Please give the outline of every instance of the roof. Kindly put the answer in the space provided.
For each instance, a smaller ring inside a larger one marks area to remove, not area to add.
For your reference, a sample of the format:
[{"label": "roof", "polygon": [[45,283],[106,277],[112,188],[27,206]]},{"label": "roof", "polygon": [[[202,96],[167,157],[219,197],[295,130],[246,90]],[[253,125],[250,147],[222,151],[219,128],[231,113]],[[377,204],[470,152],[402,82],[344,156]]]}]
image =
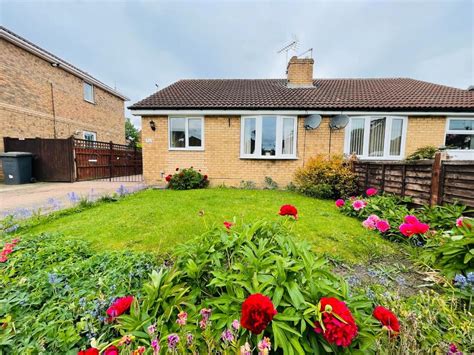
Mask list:
[{"label": "roof", "polygon": [[399,110],[432,111],[447,110],[465,112],[474,110],[474,92],[407,78],[380,78],[376,79],[315,79],[313,88],[287,88],[287,79],[241,79],[181,80],[128,107],[133,110],[144,109],[236,109],[257,110],[272,109],[329,110],[380,110],[395,111]]},{"label": "roof", "polygon": [[100,81],[84,71],[71,64],[22,37],[8,29],[0,25],[0,37],[10,42],[51,63],[56,63],[59,67],[84,80],[120,98],[126,102],[130,99],[111,87]]}]

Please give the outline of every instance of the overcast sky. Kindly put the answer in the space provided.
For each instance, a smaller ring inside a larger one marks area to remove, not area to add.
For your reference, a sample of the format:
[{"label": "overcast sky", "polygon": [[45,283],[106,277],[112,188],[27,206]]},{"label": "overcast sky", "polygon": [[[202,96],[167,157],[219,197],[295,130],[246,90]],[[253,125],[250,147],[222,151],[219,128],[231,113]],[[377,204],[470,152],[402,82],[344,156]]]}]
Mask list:
[{"label": "overcast sky", "polygon": [[161,88],[177,80],[187,78],[285,78],[285,55],[276,52],[295,38],[300,42],[297,51],[289,54],[298,54],[312,47],[315,61],[314,78],[385,77],[409,77],[465,89],[474,83],[474,0],[421,1],[314,1],[308,2],[286,1],[168,1],[42,1],[0,0],[0,17],[2,25],[77,66],[131,98],[129,105],[156,91],[155,83]]}]

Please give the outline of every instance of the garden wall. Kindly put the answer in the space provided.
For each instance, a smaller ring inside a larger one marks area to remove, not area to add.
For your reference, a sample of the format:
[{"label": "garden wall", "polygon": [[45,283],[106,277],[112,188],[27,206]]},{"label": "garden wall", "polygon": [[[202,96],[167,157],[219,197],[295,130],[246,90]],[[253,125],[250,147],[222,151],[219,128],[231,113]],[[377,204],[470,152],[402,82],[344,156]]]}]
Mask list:
[{"label": "garden wall", "polygon": [[443,153],[438,153],[434,160],[393,162],[381,161],[353,161],[353,170],[358,176],[358,185],[360,190],[364,191],[369,187],[375,187],[384,192],[411,197],[416,204],[435,204],[452,203],[456,201],[474,208],[474,161],[456,161],[444,160]]}]

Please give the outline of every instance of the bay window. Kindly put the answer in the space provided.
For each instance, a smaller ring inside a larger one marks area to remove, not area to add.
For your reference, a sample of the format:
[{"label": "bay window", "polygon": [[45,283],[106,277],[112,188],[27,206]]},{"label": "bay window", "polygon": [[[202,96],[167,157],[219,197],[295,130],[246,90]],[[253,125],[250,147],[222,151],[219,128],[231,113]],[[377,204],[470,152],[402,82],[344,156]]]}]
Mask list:
[{"label": "bay window", "polygon": [[406,127],[406,117],[376,116],[369,116],[365,117],[352,117],[346,129],[345,150],[345,154],[356,154],[359,158],[366,159],[402,159],[404,154],[404,147]]},{"label": "bay window", "polygon": [[169,150],[202,150],[204,147],[204,125],[202,117],[169,117]]},{"label": "bay window", "polygon": [[270,115],[266,116],[243,116],[241,122],[241,158],[267,159],[296,159],[296,144],[297,118],[294,116],[287,116]]},{"label": "bay window", "polygon": [[449,118],[448,120],[445,140],[445,144],[446,148],[456,150],[474,150],[474,118]]}]

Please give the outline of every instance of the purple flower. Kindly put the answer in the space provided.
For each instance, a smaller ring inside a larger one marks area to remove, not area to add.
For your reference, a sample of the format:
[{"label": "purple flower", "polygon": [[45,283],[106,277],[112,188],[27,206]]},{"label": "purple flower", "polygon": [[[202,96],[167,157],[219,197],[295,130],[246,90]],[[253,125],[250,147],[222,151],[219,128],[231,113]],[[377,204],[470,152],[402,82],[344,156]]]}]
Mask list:
[{"label": "purple flower", "polygon": [[172,350],[176,349],[177,344],[178,344],[180,339],[179,338],[178,334],[174,333],[172,334],[170,334],[167,339],[168,343],[168,348]]},{"label": "purple flower", "polygon": [[78,203],[80,201],[80,197],[74,192],[71,192],[67,194],[68,197],[71,203],[74,204]]},{"label": "purple flower", "polygon": [[201,309],[200,313],[202,317],[202,318],[204,321],[208,321],[211,315],[212,311],[213,310],[204,308],[202,309]]},{"label": "purple flower", "polygon": [[121,184],[119,188],[116,191],[119,195],[120,196],[122,197],[129,193],[129,192],[126,187],[122,184]]},{"label": "purple flower", "polygon": [[239,320],[235,319],[232,323],[233,330],[234,328],[237,332],[240,328],[240,324]]},{"label": "purple flower", "polygon": [[459,350],[455,344],[451,343],[449,346],[449,349],[447,353],[449,355],[462,355],[463,353]]},{"label": "purple flower", "polygon": [[159,354],[160,350],[160,347],[158,339],[157,340],[156,338],[151,341],[151,346],[153,350],[153,354],[155,355]]},{"label": "purple flower", "polygon": [[234,336],[231,330],[227,329],[222,333],[221,337],[222,341],[227,342],[233,342],[234,340]]},{"label": "purple flower", "polygon": [[153,325],[148,326],[147,330],[149,334],[154,334],[156,331],[156,324],[151,324]]}]

